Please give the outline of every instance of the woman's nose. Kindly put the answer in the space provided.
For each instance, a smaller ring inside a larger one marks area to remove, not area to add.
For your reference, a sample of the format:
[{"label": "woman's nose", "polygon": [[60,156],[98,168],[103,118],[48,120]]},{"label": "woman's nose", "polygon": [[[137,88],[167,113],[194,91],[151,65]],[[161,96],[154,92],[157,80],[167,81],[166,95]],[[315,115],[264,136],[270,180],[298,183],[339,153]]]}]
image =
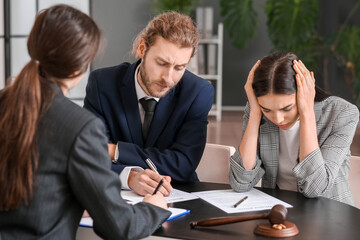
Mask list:
[{"label": "woman's nose", "polygon": [[284,120],[284,115],[280,112],[278,112],[274,114],[274,123],[278,125],[281,125],[282,124]]}]

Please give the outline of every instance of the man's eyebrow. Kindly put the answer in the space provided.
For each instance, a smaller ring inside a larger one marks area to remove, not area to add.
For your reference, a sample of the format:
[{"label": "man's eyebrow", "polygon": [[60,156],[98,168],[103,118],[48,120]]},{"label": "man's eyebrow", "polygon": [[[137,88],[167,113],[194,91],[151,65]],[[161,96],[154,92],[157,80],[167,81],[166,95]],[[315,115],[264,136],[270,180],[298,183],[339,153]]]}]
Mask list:
[{"label": "man's eyebrow", "polygon": [[167,60],[161,57],[160,57],[155,58],[159,61],[166,62],[164,63],[169,63]]},{"label": "man's eyebrow", "polygon": [[[157,57],[157,60],[159,60],[167,64],[171,64],[169,61],[161,57]],[[189,63],[185,63],[181,64],[177,64],[176,66],[184,66],[184,67]]]}]

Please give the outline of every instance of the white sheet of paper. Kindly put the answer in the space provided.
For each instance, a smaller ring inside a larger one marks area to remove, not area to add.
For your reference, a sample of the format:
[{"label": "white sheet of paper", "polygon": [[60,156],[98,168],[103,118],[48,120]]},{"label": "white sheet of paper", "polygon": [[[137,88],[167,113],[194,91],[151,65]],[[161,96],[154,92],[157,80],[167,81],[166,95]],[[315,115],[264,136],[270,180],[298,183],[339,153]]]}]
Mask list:
[{"label": "white sheet of paper", "polygon": [[[164,198],[166,199],[168,203],[172,203],[190,200],[199,198],[198,197],[198,196],[176,189],[172,189],[174,190],[170,193],[170,196]],[[143,196],[140,196],[135,193],[131,190],[122,190],[121,193],[122,198],[128,201],[128,203],[130,203],[137,204],[135,203],[140,202],[143,200]]]},{"label": "white sheet of paper", "polygon": [[83,217],[82,219],[81,217],[80,224],[78,225],[85,227],[93,227],[93,221],[91,217]]},{"label": "white sheet of paper", "polygon": [[[175,208],[169,207],[168,210],[171,211],[172,214],[170,216],[167,220],[168,221],[176,218],[186,214],[190,212],[190,210],[179,208]],[[85,227],[89,227],[89,228],[93,227],[93,219],[90,217],[83,217],[82,219],[81,217],[80,224],[78,225]]]},{"label": "white sheet of paper", "polygon": [[[231,189],[225,190],[217,190],[209,191],[193,192],[192,194],[196,195],[202,199],[217,207],[227,213],[235,213],[256,211],[265,210],[271,209],[274,205],[279,204],[283,204],[286,208],[290,208],[293,206],[289,204],[271,196],[254,188],[247,192],[239,193]],[[249,197],[235,208],[234,205],[241,199],[245,197],[245,195]]]}]

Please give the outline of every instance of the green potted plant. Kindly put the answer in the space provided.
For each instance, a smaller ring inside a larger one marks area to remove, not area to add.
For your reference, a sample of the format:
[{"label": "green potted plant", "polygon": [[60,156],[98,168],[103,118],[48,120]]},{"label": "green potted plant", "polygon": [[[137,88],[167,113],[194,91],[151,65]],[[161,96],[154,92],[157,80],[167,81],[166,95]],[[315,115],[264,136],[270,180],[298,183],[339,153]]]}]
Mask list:
[{"label": "green potted plant", "polygon": [[151,8],[152,12],[156,14],[163,12],[172,10],[180,12],[188,15],[192,15],[193,13],[194,8],[195,8],[198,1],[196,0],[153,0]]},{"label": "green potted plant", "polygon": [[[267,18],[268,34],[276,50],[292,51],[297,54],[311,68],[315,68],[319,58],[323,59],[324,77],[323,82],[324,88],[328,90],[327,65],[330,57],[335,59],[339,66],[343,67],[346,81],[353,93],[358,105],[360,106],[360,28],[357,26],[350,26],[348,22],[360,5],[360,0],[357,1],[345,21],[337,31],[331,36],[320,36],[317,27],[317,22],[319,14],[319,5],[317,0],[269,0],[265,3],[264,8]],[[258,22],[257,15],[253,8],[254,0],[220,0],[221,14],[224,18],[224,26],[228,31],[234,46],[240,49],[245,48],[256,34]]]}]

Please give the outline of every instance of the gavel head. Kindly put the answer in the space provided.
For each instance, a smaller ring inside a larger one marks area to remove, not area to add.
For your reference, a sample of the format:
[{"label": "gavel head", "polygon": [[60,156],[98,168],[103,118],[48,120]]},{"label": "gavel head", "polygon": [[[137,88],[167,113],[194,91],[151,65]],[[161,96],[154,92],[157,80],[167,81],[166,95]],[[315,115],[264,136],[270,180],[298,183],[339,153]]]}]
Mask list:
[{"label": "gavel head", "polygon": [[273,206],[268,215],[269,222],[273,225],[274,224],[283,224],[285,220],[287,215],[287,211],[286,207],[280,204],[276,204],[278,205]]}]

